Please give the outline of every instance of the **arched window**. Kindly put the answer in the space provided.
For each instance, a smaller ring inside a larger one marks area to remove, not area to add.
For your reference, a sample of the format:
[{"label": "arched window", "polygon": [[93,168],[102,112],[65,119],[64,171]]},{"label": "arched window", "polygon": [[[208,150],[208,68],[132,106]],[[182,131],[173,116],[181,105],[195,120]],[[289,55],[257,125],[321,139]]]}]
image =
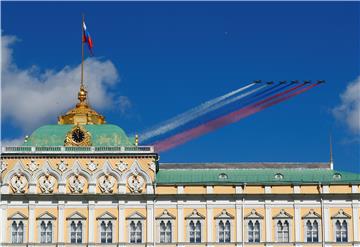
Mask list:
[{"label": "arched window", "polygon": [[348,231],[346,219],[341,222],[340,220],[337,220],[335,224],[335,228],[336,242],[347,242],[348,240]]},{"label": "arched window", "polygon": [[104,221],[102,221],[100,225],[100,231],[101,239],[101,243],[106,243],[106,225]]},{"label": "arched window", "polygon": [[254,242],[254,225],[252,221],[250,220],[248,223],[248,242]]},{"label": "arched window", "polygon": [[11,229],[12,243],[23,243],[24,239],[24,225],[22,221],[19,221],[18,223],[15,221],[14,220],[11,226]]},{"label": "arched window", "polygon": [[45,221],[41,221],[40,226],[40,243],[52,243],[52,225],[51,221],[49,221],[46,223]]},{"label": "arched window", "polygon": [[258,220],[255,222],[254,233],[255,233],[254,236],[254,242],[260,242],[260,224]]},{"label": "arched window", "polygon": [[225,227],[223,222],[222,219],[219,223],[218,230],[219,230],[218,235],[219,233],[219,242],[225,242]]},{"label": "arched window", "polygon": [[230,230],[230,223],[228,219],[225,224],[225,242],[230,242],[230,233],[231,235]]},{"label": "arched window", "polygon": [[164,221],[161,221],[160,226],[160,243],[165,243],[165,237],[166,227]]},{"label": "arched window", "polygon": [[106,237],[107,243],[112,243],[112,242],[113,226],[111,221],[109,221],[107,225],[106,232]]},{"label": "arched window", "polygon": [[136,243],[141,243],[142,241],[142,223],[139,221],[138,220],[136,227],[136,231],[135,229],[136,233]]},{"label": "arched window", "polygon": [[277,241],[280,242],[289,242],[289,223],[287,220],[281,221],[280,219],[277,223]]},{"label": "arched window", "polygon": [[130,226],[130,243],[135,243],[135,231],[136,229],[134,221],[131,221]]},{"label": "arched window", "polygon": [[199,220],[195,222],[192,219],[189,224],[189,229],[190,243],[200,243],[201,241],[201,224]]},{"label": "arched window", "polygon": [[311,221],[312,220],[308,220],[306,224],[306,238],[307,242],[318,242],[319,240],[318,224],[317,220]]},{"label": "arched window", "polygon": [[72,221],[70,225],[70,229],[71,243],[76,243],[76,225],[74,221]]},{"label": "arched window", "polygon": [[77,223],[74,221],[72,221],[70,225],[70,229],[71,243],[82,243],[82,223],[83,222],[79,221]]},{"label": "arched window", "polygon": [[248,241],[251,242],[260,242],[260,224],[258,220],[254,221],[253,220],[249,220],[248,225]]},{"label": "arched window", "polygon": [[168,221],[166,225],[165,240],[166,243],[171,243],[172,241],[172,225],[170,221]]},{"label": "arched window", "polygon": [[107,222],[107,225],[105,221],[102,221],[100,225],[100,242],[103,243],[112,243],[112,232],[113,234],[112,226],[112,222],[110,221]]}]

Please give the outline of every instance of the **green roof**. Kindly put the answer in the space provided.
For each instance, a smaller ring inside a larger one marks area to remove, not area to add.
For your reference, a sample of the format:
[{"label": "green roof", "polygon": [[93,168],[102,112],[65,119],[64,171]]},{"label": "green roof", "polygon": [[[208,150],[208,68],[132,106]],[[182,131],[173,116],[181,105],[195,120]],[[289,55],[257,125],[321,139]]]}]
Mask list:
[{"label": "green roof", "polygon": [[291,184],[318,183],[320,182],[324,184],[360,184],[360,174],[358,174],[347,172],[341,172],[328,169],[271,169],[267,168],[261,169],[192,169],[161,169],[161,167],[156,176],[157,184],[167,185],[184,184],[240,184],[244,183],[249,184]]},{"label": "green roof", "polygon": [[[131,146],[135,144],[128,138],[123,130],[118,126],[110,124],[102,124],[98,125],[81,125],[91,134],[92,146]],[[39,128],[34,131],[28,139],[22,146],[64,146],[64,141],[68,132],[75,126],[70,124],[64,125],[57,124],[55,125],[46,125]]]}]

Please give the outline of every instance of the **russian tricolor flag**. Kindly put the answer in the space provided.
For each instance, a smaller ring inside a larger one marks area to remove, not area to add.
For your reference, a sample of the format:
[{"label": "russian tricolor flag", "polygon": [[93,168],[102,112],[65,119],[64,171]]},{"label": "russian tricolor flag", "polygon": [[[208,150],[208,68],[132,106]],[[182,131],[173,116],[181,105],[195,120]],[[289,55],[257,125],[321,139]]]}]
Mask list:
[{"label": "russian tricolor flag", "polygon": [[85,21],[83,21],[83,37],[82,42],[87,43],[90,51],[91,55],[93,55],[93,49],[92,51],[93,45],[93,41],[91,37],[89,32],[87,30],[85,23]]}]

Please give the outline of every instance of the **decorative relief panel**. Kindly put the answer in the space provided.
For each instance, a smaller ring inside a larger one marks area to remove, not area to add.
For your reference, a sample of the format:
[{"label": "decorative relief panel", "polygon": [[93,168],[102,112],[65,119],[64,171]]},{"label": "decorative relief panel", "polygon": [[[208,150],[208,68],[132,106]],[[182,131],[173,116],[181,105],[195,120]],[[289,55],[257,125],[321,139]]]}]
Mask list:
[{"label": "decorative relief panel", "polygon": [[154,173],[156,170],[156,166],[154,162],[150,162],[148,165],[150,170],[152,170]]},{"label": "decorative relief panel", "polygon": [[71,192],[74,193],[81,193],[83,192],[86,181],[86,179],[77,172],[74,175],[69,178],[69,183]]},{"label": "decorative relief panel", "polygon": [[26,185],[27,187],[28,182],[26,178],[21,172],[19,169],[12,177],[10,180],[10,184],[12,189],[14,193],[24,193],[25,191]]},{"label": "decorative relief panel", "polygon": [[47,171],[44,175],[39,178],[39,184],[40,188],[43,193],[51,193],[55,190],[54,189],[56,183],[56,179],[48,172]]},{"label": "decorative relief panel", "polygon": [[140,193],[142,192],[142,188],[145,182],[144,178],[140,175],[139,176],[139,172],[137,168],[135,168],[128,178],[127,180],[130,191],[134,193]]},{"label": "decorative relief panel", "polygon": [[36,161],[32,159],[27,165],[30,171],[32,172],[36,171],[39,167],[39,165],[40,164],[36,163]]},{"label": "decorative relief panel", "polygon": [[63,171],[67,170],[68,164],[63,160],[61,160],[60,163],[57,164],[58,168],[61,172],[65,172]]},{"label": "decorative relief panel", "polygon": [[97,164],[93,161],[91,160],[87,165],[89,170],[92,172],[96,170],[98,166],[98,164]]},{"label": "decorative relief panel", "polygon": [[1,173],[7,169],[7,165],[8,165],[5,161],[1,160],[0,163],[0,173]]},{"label": "decorative relief panel", "polygon": [[99,178],[99,186],[102,193],[111,193],[113,192],[113,188],[115,184],[116,180],[114,177],[108,174],[105,174]]},{"label": "decorative relief panel", "polygon": [[127,169],[128,165],[128,164],[122,161],[121,161],[115,165],[117,166],[117,167],[120,172],[123,172]]}]

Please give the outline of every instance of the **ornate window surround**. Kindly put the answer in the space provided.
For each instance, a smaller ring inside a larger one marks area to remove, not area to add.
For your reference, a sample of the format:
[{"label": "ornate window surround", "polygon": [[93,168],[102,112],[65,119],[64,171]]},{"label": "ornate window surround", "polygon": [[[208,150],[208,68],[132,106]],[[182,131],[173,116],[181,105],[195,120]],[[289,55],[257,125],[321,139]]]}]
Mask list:
[{"label": "ornate window surround", "polygon": [[[56,230],[56,225],[55,223],[56,217],[51,214],[47,211],[41,214],[36,218],[37,222],[38,230],[38,242],[41,243],[41,228],[40,226],[42,221],[44,221],[47,226],[48,222],[51,222],[52,226],[51,243],[55,242],[54,239],[54,233]],[[47,243],[46,241],[45,243]]]},{"label": "ornate window surround", "polygon": [[[26,243],[27,241],[27,227],[28,217],[23,214],[22,213],[18,211],[19,212],[14,213],[12,216],[8,217],[8,221],[10,221],[10,224],[11,226],[13,222],[16,222],[17,226],[20,222],[22,222],[24,227],[23,232],[23,242],[21,243]],[[11,230],[9,232],[10,236],[9,237],[10,241],[9,241],[11,244],[12,240],[12,228],[10,227]]]},{"label": "ornate window surround", "polygon": [[[310,209],[310,210],[307,214],[302,217],[304,230],[304,242],[308,242],[307,239],[307,230],[306,225],[309,220],[312,225],[313,225],[315,221],[318,223],[318,242],[321,242],[322,241],[321,222],[321,216],[312,209]],[[313,242],[316,243],[318,243],[317,242]]]},{"label": "ornate window surround", "polygon": [[86,226],[86,217],[81,214],[77,211],[73,213],[68,217],[66,218],[67,222],[68,236],[68,243],[71,243],[71,223],[72,221],[76,222],[76,223],[80,221],[82,225],[82,243],[86,242],[85,238]]},{"label": "ornate window surround", "polygon": [[[234,223],[233,224],[234,216],[229,213],[224,209],[222,212],[215,216],[214,219],[216,223],[216,236],[217,236],[216,240],[219,244],[220,237],[219,239],[219,225],[220,221],[223,221],[225,227],[226,220],[227,221],[229,221],[230,225],[230,243],[232,242],[233,236],[232,232]],[[227,243],[225,242],[220,242],[223,243]]]},{"label": "ornate window surround", "polygon": [[117,218],[115,216],[108,212],[104,212],[104,213],[100,215],[100,216],[96,218],[97,222],[98,230],[98,242],[101,243],[101,223],[104,221],[106,225],[110,222],[111,222],[112,226],[112,242],[113,244],[115,235],[116,227],[116,220]]},{"label": "ornate window surround", "polygon": [[[349,236],[350,237],[349,231],[350,223],[351,216],[343,211],[343,209],[340,209],[336,214],[331,217],[333,227],[334,241],[335,243],[336,241],[336,223],[338,219],[342,225],[343,220],[344,221],[347,223],[347,242],[350,242]],[[341,241],[344,242],[346,241]]]},{"label": "ornate window surround", "polygon": [[146,218],[145,216],[141,214],[136,211],[137,212],[132,213],[130,216],[126,217],[128,232],[128,242],[129,244],[131,240],[130,236],[131,232],[130,226],[131,222],[134,222],[136,226],[138,222],[140,222],[142,227],[141,230],[141,243],[145,242],[144,241],[144,226]]},{"label": "ornate window surround", "polygon": [[204,242],[204,232],[205,216],[204,216],[201,214],[195,209],[192,212],[192,213],[185,217],[186,223],[186,240],[189,244],[190,242],[190,223],[192,220],[195,224],[198,220],[200,222],[201,226],[201,239],[200,243]]},{"label": "ornate window surround", "polygon": [[251,220],[254,224],[257,220],[258,221],[260,225],[259,238],[259,243],[262,242],[262,233],[263,219],[265,218],[254,209],[252,209],[250,213],[246,216],[244,218],[245,222],[244,226],[245,228],[244,232],[245,231],[247,238],[247,242],[249,242],[248,229],[248,225]]},{"label": "ornate window surround", "polygon": [[156,217],[155,216],[156,223],[156,227],[155,232],[157,233],[156,236],[156,242],[159,243],[160,243],[160,224],[163,220],[166,225],[169,221],[171,224],[171,242],[174,242],[175,221],[175,216],[170,213],[165,209],[161,214]]},{"label": "ornate window surround", "polygon": [[287,220],[289,227],[288,229],[289,233],[289,237],[288,242],[292,242],[292,219],[294,218],[283,209],[281,209],[279,213],[275,216],[274,215],[273,219],[275,222],[275,228],[274,226],[275,234],[275,238],[276,242],[281,242],[278,237],[278,228],[277,224],[279,221],[284,225]]}]

